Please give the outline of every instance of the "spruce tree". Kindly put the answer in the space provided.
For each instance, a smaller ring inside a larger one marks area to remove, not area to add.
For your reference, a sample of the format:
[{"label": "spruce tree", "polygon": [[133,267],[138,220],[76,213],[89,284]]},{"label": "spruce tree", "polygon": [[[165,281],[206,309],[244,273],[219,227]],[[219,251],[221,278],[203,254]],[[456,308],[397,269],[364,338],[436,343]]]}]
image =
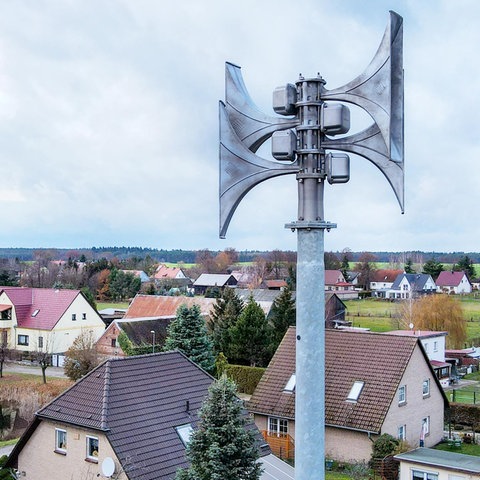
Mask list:
[{"label": "spruce tree", "polygon": [[219,297],[214,305],[209,326],[211,331],[211,335],[213,343],[213,347],[215,355],[222,353],[229,359],[233,358],[231,348],[232,342],[231,333],[233,328],[237,322],[244,307],[244,302],[236,294],[234,290],[230,288],[226,288],[223,293],[220,299]]},{"label": "spruce tree", "polygon": [[255,301],[251,295],[247,304],[231,332],[232,336],[232,352],[234,356],[234,360],[242,364],[253,366],[267,366],[272,354],[271,340],[272,336],[272,330],[261,307]]},{"label": "spruce tree", "polygon": [[207,330],[198,305],[194,305],[190,308],[183,304],[177,310],[176,317],[170,324],[167,330],[167,337],[164,347],[164,351],[168,351],[177,349],[184,353],[187,357],[206,371],[210,373],[214,372],[214,358],[212,348],[212,344],[207,334]]},{"label": "spruce tree", "polygon": [[296,313],[295,302],[293,299],[291,290],[287,286],[275,300],[272,306],[269,317],[273,327],[272,340],[273,351],[277,348],[284,336],[289,326],[292,326],[296,324]]},{"label": "spruce tree", "polygon": [[176,480],[258,480],[261,475],[261,467],[257,461],[259,457],[259,452],[253,431],[246,428],[247,415],[243,411],[241,402],[236,396],[236,388],[233,382],[223,375],[220,379],[213,383],[209,389],[208,396],[199,412],[199,421],[198,428],[193,432],[187,447],[187,457],[191,463],[190,468],[177,471]]}]

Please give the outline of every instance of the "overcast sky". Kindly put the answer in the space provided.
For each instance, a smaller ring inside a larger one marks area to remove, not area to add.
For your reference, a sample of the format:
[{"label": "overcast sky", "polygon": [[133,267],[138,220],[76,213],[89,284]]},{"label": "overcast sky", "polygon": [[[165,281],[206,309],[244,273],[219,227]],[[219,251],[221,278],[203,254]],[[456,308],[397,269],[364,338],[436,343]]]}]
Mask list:
[{"label": "overcast sky", "polygon": [[234,215],[225,240],[218,239],[218,101],[224,99],[225,61],[241,65],[245,84],[257,106],[271,114],[272,90],[303,76],[323,75],[328,90],[346,84],[366,68],[378,48],[392,9],[404,17],[405,125],[405,215],[401,214],[395,195],[380,171],[363,158],[351,156],[351,179],[347,184],[325,186],[325,219],[339,226],[325,235],[325,250],[377,250],[480,251],[480,92],[480,3],[476,0],[387,1],[261,0],[70,0],[0,0],[0,71],[1,247],[46,247],[69,248],[121,245],[173,249],[296,249],[296,235],[283,226],[297,217],[297,183],[292,175],[266,181],[247,194]]}]

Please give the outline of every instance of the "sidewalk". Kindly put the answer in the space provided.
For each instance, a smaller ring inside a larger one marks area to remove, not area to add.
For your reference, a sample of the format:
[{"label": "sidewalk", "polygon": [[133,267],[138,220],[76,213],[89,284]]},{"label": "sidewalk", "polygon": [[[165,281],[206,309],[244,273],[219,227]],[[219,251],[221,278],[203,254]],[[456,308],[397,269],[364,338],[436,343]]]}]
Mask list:
[{"label": "sidewalk", "polygon": [[[29,363],[5,362],[3,366],[3,373],[18,373],[38,375],[41,376],[42,372],[40,366]],[[67,378],[62,367],[55,367],[51,366],[46,369],[46,376],[49,377],[63,378]]]}]

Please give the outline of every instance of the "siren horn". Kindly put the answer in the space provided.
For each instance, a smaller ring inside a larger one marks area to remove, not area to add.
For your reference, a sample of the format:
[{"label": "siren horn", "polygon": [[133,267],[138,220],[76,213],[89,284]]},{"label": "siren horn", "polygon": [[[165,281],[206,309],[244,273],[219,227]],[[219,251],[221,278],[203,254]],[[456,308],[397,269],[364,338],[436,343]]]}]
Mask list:
[{"label": "siren horn", "polygon": [[404,209],[404,95],[402,50],[403,36],[403,18],[394,12],[390,10],[390,21],[377,52],[367,69],[358,77],[344,86],[331,90],[324,90],[321,97],[323,101],[341,101],[354,104],[365,110],[373,119],[375,124],[362,132],[349,136],[337,139],[328,139],[322,143],[325,148],[337,150],[349,151],[360,155],[374,163],[386,177],[393,188],[403,213]]}]

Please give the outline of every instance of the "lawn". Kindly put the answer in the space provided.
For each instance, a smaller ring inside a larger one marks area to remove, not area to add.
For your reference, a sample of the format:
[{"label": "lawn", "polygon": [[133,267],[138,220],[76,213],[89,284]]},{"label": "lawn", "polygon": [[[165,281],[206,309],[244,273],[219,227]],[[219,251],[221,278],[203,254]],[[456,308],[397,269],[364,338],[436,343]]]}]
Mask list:
[{"label": "lawn", "polygon": [[450,446],[446,443],[441,443],[433,448],[446,451],[452,451],[458,453],[476,456],[480,456],[480,445],[462,443],[460,447],[454,447]]},{"label": "lawn", "polygon": [[98,311],[109,308],[126,309],[129,307],[129,302],[97,302],[97,311]]}]

